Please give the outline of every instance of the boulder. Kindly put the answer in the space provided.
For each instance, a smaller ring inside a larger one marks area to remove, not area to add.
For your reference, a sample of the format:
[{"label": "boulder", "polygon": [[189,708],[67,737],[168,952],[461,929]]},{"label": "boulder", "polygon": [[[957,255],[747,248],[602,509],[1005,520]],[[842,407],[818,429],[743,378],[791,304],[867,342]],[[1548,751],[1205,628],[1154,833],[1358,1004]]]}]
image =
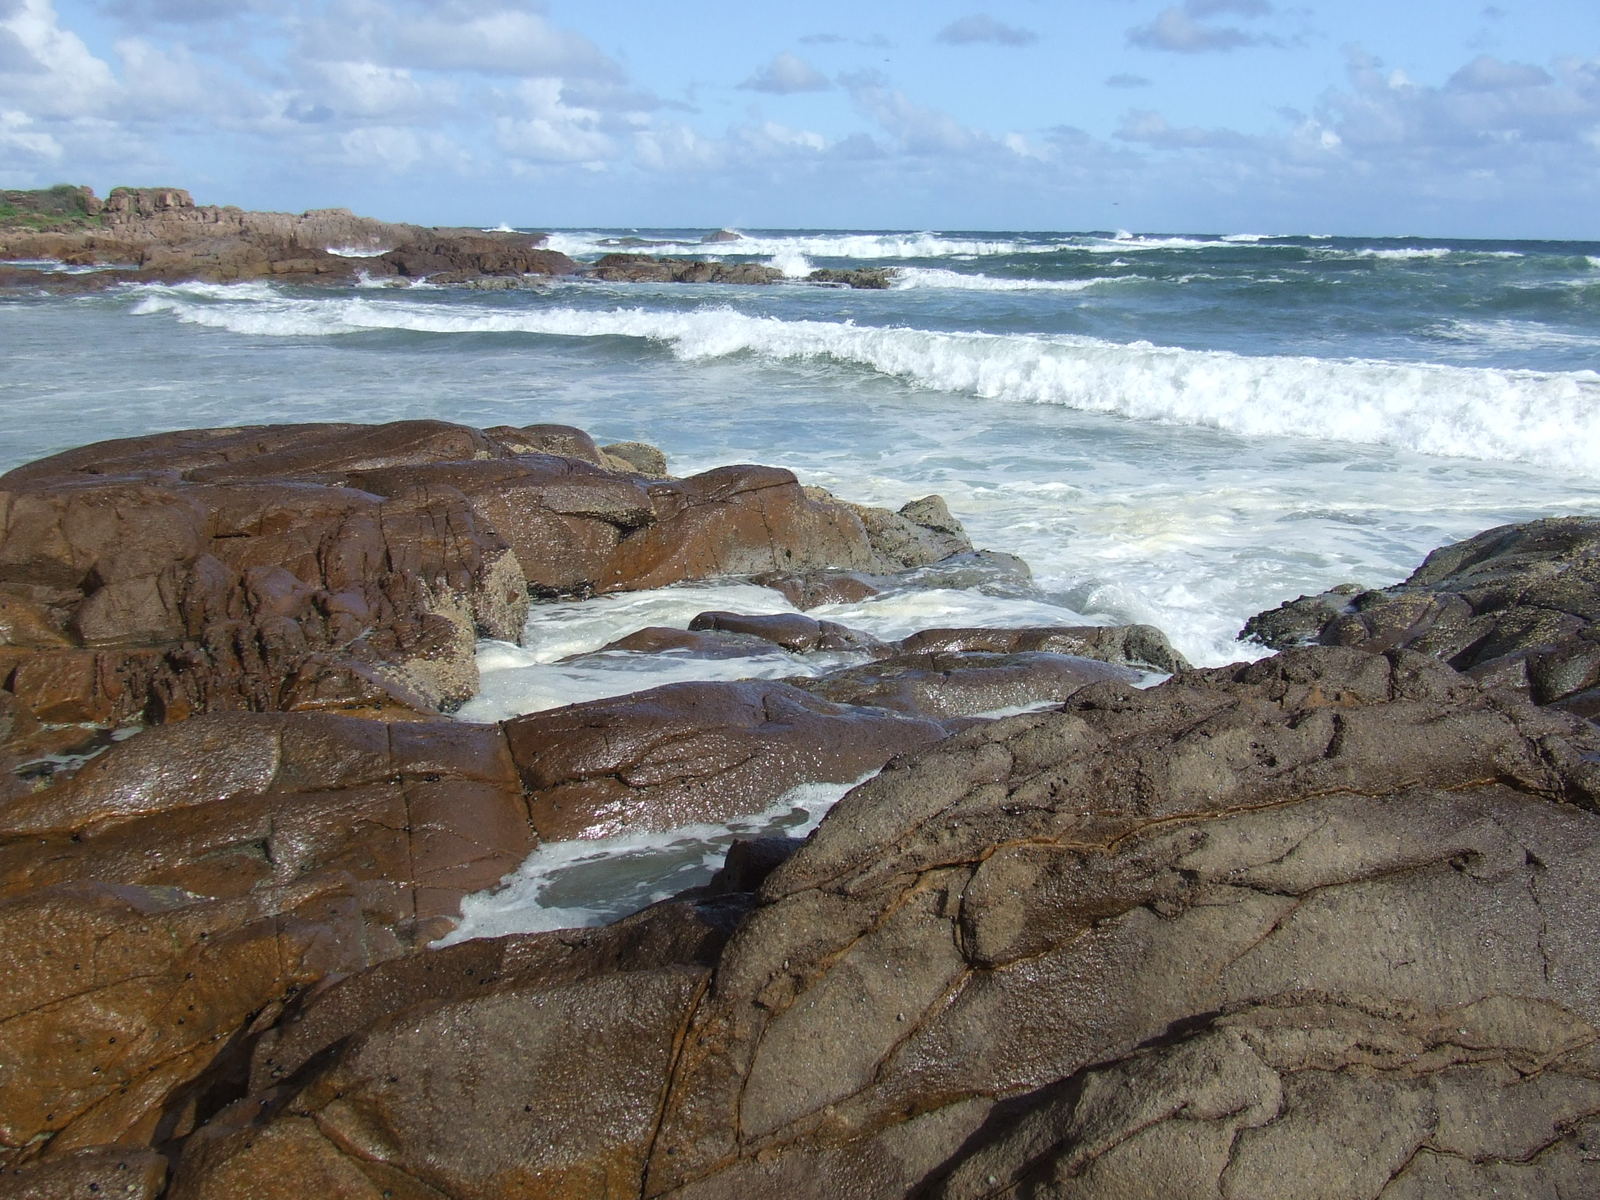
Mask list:
[{"label": "boulder", "polygon": [[934,722],[827,702],[780,682],[684,683],[517,717],[504,723],[505,736],[528,793],[532,824],[542,841],[605,837],[627,832],[662,831],[693,823],[718,823],[762,812],[793,786],[814,782],[847,782],[876,769],[895,756],[942,739],[946,731]]},{"label": "boulder", "polygon": [[720,468],[688,479],[651,479],[624,468],[580,429],[543,425],[481,431],[436,420],[373,426],[331,424],[188,431],[100,443],[27,465],[0,477],[0,676],[26,722],[110,726],[134,719],[165,721],[216,710],[337,710],[398,719],[426,716],[466,699],[476,687],[474,639],[519,637],[530,592],[554,596],[649,588],[712,576],[820,569],[891,570],[971,546],[939,503],[925,500],[896,514],[854,506],[801,486],[787,470],[750,466]]},{"label": "boulder", "polygon": [[467,698],[476,687],[475,634],[515,637],[526,610],[526,583],[510,550],[459,492],[416,490],[387,497],[340,485],[355,467],[468,452],[482,434],[432,421],[373,428],[353,426],[264,427],[155,436],[100,444],[19,468],[0,479],[0,594],[13,619],[0,658],[10,693],[43,722],[112,725],[134,718],[166,720],[218,709],[346,708],[378,713],[424,712]]},{"label": "boulder", "polygon": [[715,262],[674,257],[657,257],[634,253],[612,253],[600,257],[585,273],[595,278],[609,282],[669,282],[747,284],[771,284],[784,278],[782,270],[760,264]]},{"label": "boulder", "polygon": [[1539,704],[1561,703],[1589,716],[1600,716],[1600,545],[1600,521],[1589,518],[1554,518],[1492,529],[1436,551],[1403,583],[1375,591],[1350,585],[1288,603],[1250,619],[1240,636],[1277,648],[1299,644],[1344,645],[1379,651],[1400,646],[1429,654],[1473,676],[1522,691]]},{"label": "boulder", "polygon": [[801,614],[778,614],[750,615],[713,611],[699,614],[690,620],[689,631],[716,631],[755,637],[793,653],[808,653],[820,651],[857,651],[870,653],[887,652],[887,648],[875,637],[830,621],[819,621]]},{"label": "boulder", "polygon": [[1129,666],[1139,666],[1170,674],[1190,669],[1188,661],[1172,647],[1165,635],[1153,626],[1136,624],[1123,626],[1067,626],[938,628],[922,630],[901,640],[897,645],[903,653],[978,652],[1007,655],[1031,652],[1045,652],[1084,657]]},{"label": "boulder", "polygon": [[573,273],[578,265],[566,255],[542,247],[542,238],[519,234],[460,233],[445,235],[436,230],[436,236],[417,238],[380,256],[376,259],[402,277],[424,278],[450,272],[464,278],[473,276],[564,275]]},{"label": "boulder", "polygon": [[883,290],[892,287],[898,275],[893,268],[857,268],[853,269],[820,269],[810,272],[806,277],[807,283],[842,286],[856,289]]},{"label": "boulder", "polygon": [[[79,1152],[116,1142],[124,1152],[181,1137],[216,1110],[218,1095],[235,1096],[247,1062],[241,1043],[253,1020],[269,1024],[287,999],[331,972],[352,970],[371,963],[356,905],[336,887],[293,886],[264,906],[257,898],[213,902],[173,888],[83,883],[58,885],[0,902],[0,1040],[0,1171],[40,1160],[67,1160],[41,1178],[98,1181],[107,1164],[83,1159]],[[129,1165],[131,1176],[147,1178],[152,1168],[147,1160]]]},{"label": "boulder", "polygon": [[1107,682],[1081,690],[1059,710],[986,723],[897,762],[843,799],[800,850],[779,860],[711,969],[676,952],[623,970],[446,989],[398,1010],[308,1059],[289,1084],[242,1099],[189,1142],[170,1193],[176,1197],[374,1195],[746,1197],[1269,1195],[1584,1194],[1600,1129],[1599,917],[1600,733],[1572,715],[1538,709],[1417,654],[1314,647],[1253,664],[1187,673],[1146,692]]}]

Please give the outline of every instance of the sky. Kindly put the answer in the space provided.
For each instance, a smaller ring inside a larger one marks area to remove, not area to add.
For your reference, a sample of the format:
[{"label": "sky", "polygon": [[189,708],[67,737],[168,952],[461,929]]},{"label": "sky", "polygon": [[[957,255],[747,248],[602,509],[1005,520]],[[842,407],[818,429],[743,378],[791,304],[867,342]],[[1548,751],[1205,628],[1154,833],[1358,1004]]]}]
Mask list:
[{"label": "sky", "polygon": [[1600,4],[1595,0],[936,0],[810,0],[803,4],[613,0],[0,0],[0,186],[186,186],[199,202],[291,211],[333,206],[415,223],[577,227],[690,227],[1310,233],[1600,240]]}]

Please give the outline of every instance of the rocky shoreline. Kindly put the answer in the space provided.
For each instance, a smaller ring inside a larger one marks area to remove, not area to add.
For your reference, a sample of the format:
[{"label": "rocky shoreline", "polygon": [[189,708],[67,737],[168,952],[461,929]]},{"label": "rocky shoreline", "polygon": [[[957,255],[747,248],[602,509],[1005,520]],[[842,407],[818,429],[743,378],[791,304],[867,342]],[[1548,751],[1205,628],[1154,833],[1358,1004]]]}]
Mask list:
[{"label": "rocky shoreline", "polygon": [[[469,287],[488,290],[539,285],[559,276],[613,282],[772,284],[785,276],[771,266],[617,251],[586,265],[546,247],[545,235],[471,229],[424,227],[360,217],[344,209],[315,210],[296,215],[196,205],[187,190],[172,188],[117,188],[103,201],[87,188],[63,187],[40,193],[5,193],[17,211],[9,220],[0,210],[0,288],[76,294],[127,284],[190,282],[234,283],[264,280],[312,286],[350,286],[359,282]],[[892,272],[882,269],[814,271],[804,282],[878,290],[892,285]],[[727,252],[741,238],[735,232],[720,231],[703,240]],[[29,265],[37,262],[93,269],[72,273]]]},{"label": "rocky shoreline", "polygon": [[[1150,627],[927,630],[892,644],[805,614],[702,613],[688,629],[642,628],[615,647],[711,657],[849,652],[852,664],[810,678],[673,685],[479,726],[446,715],[475,689],[474,638],[518,638],[530,602],[737,575],[779,590],[799,608],[937,579],[1023,578],[1018,561],[976,550],[937,496],[891,511],[852,505],[772,468],[739,465],[676,479],[657,450],[551,425],[486,429],[416,421],[188,431],[86,446],[0,476],[0,1042],[0,1195],[161,1197],[1348,1196],[1583,1194],[1600,1158],[1599,771],[1600,522],[1565,518],[1494,530],[1436,553],[1404,585],[1300,599],[1254,619],[1246,632],[1280,649],[1259,663],[1195,671]],[[477,940],[432,950],[466,893],[493,885],[541,842],[724,821],[760,810],[796,782],[849,781],[872,771],[807,838],[738,842],[711,883],[605,927]]]}]

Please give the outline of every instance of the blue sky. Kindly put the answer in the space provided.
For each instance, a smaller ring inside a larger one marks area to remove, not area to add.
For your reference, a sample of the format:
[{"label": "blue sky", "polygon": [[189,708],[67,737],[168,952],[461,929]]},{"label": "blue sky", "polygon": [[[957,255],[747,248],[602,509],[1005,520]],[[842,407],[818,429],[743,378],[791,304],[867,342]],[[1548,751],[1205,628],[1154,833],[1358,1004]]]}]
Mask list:
[{"label": "blue sky", "polygon": [[0,0],[0,188],[84,181],[102,192],[119,183],[185,185],[203,202],[292,210],[333,205],[415,222],[568,226],[648,225],[1265,232],[1600,238],[1600,5],[1593,0],[1176,0],[1020,0],[774,4],[592,0]]}]

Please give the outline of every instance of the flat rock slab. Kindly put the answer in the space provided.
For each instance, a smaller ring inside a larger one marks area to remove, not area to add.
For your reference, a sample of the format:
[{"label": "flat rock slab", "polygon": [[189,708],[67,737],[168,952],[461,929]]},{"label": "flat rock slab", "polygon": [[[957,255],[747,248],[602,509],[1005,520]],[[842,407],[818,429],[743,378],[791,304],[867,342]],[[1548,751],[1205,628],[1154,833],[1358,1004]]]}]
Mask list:
[{"label": "flat rock slab", "polygon": [[532,824],[544,841],[600,837],[635,831],[662,831],[693,823],[725,821],[763,811],[794,785],[811,782],[848,782],[881,766],[891,758],[938,741],[947,732],[936,722],[832,703],[781,682],[676,684],[516,718],[504,723],[505,737],[529,795]]}]

